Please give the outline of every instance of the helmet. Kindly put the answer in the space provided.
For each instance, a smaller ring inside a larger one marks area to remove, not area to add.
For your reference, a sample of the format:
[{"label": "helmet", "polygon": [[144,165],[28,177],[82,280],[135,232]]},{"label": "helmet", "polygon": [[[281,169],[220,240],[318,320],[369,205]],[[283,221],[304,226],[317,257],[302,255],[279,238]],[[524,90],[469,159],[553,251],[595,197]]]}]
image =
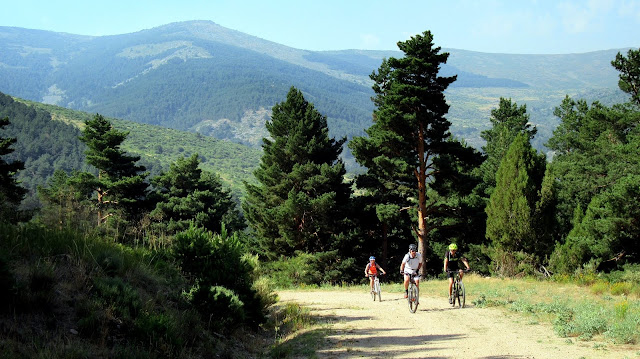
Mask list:
[{"label": "helmet", "polygon": [[375,257],[374,256],[370,256],[369,259],[370,260],[375,260]]},{"label": "helmet", "polygon": [[417,246],[414,244],[410,244],[409,249],[410,251],[414,250],[412,251],[417,251]]},{"label": "helmet", "polygon": [[453,243],[449,245],[449,250],[457,250],[458,248],[457,244]]}]

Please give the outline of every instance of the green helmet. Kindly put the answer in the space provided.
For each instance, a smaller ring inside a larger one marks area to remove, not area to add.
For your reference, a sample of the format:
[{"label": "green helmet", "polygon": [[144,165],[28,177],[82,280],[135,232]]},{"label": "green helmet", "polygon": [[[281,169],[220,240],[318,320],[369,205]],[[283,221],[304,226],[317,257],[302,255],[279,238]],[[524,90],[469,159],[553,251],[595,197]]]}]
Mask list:
[{"label": "green helmet", "polygon": [[457,244],[453,243],[449,245],[449,250],[457,250],[458,248]]}]

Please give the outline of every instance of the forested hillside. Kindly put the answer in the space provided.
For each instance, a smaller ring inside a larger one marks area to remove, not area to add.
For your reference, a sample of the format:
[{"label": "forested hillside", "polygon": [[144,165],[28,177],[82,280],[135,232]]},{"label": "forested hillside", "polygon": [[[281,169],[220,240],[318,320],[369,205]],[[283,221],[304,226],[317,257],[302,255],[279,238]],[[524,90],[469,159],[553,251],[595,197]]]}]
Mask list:
[{"label": "forested hillside", "polygon": [[[361,134],[370,124],[373,107],[370,75],[386,57],[399,56],[400,52],[351,50],[318,52],[291,48],[225,28],[209,21],[192,21],[171,24],[130,34],[99,37],[81,36],[0,26],[0,91],[29,100],[47,103],[136,122],[159,125],[259,147],[266,132],[264,126],[273,105],[285,96],[290,86],[296,86],[327,118],[333,136],[350,138]],[[616,85],[616,74],[606,62],[619,50],[605,50],[586,54],[534,55],[487,54],[447,48],[451,54],[450,61],[442,66],[442,74],[459,76],[446,92],[453,132],[479,149],[484,142],[479,133],[488,128],[490,112],[502,96],[528,106],[532,122],[541,128],[533,145],[541,151],[558,122],[551,112],[565,95],[616,102],[622,99]],[[349,150],[342,155],[351,159]]]},{"label": "forested hillside", "polygon": [[[18,172],[17,178],[29,191],[28,199],[24,203],[25,207],[39,206],[36,196],[37,186],[43,186],[57,169],[67,172],[89,170],[84,160],[86,147],[78,138],[86,120],[92,119],[93,115],[56,106],[22,100],[0,93],[0,118],[9,117],[12,123],[5,130],[6,135],[16,138],[15,151],[9,158],[13,160],[19,160],[25,162],[25,170]],[[219,174],[224,182],[232,191],[236,198],[242,197],[244,190],[242,181],[252,181],[252,172],[259,162],[260,150],[193,133],[116,119],[112,120],[116,128],[129,132],[129,136],[122,146],[127,151],[141,156],[140,163],[147,167],[150,175],[156,175],[169,169],[170,164],[180,158],[185,158],[195,154],[199,154],[202,168]]]}]

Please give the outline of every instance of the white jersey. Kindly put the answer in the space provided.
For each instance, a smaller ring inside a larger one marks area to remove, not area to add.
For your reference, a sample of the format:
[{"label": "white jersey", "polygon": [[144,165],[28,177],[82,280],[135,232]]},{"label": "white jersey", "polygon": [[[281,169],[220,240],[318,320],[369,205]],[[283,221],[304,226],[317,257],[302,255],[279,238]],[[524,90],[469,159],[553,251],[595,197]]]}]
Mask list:
[{"label": "white jersey", "polygon": [[401,263],[405,263],[404,269],[404,273],[407,274],[411,274],[417,271],[418,267],[421,262],[421,253],[417,252],[416,251],[416,255],[413,259],[408,252],[404,257]]}]

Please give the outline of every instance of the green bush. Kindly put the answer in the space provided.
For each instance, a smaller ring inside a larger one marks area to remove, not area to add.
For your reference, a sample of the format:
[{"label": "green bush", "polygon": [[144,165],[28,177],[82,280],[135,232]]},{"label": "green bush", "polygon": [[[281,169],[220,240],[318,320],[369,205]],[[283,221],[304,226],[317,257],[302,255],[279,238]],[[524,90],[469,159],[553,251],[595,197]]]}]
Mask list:
[{"label": "green bush", "polygon": [[565,310],[560,312],[553,322],[554,329],[558,335],[562,337],[577,336],[583,339],[591,339],[594,335],[603,333],[607,330],[611,313],[609,313],[600,306],[593,303],[581,303],[574,308]]},{"label": "green bush", "polygon": [[187,296],[190,301],[205,317],[213,330],[224,331],[234,328],[244,323],[246,319],[244,304],[240,299],[233,291],[221,286],[203,286],[197,285],[191,289]]},{"label": "green bush", "polygon": [[104,278],[97,278],[94,280],[94,284],[98,297],[104,300],[105,303],[113,305],[113,311],[124,320],[132,320],[136,318],[142,307],[142,302],[136,289],[118,277],[114,278],[110,277]]},{"label": "green bush", "polygon": [[[255,325],[262,323],[266,318],[266,308],[273,299],[269,292],[264,287],[258,288],[254,285],[258,276],[256,272],[257,260],[254,256],[248,256],[237,232],[229,235],[223,226],[221,234],[215,234],[204,229],[191,226],[188,230],[178,233],[174,239],[173,255],[179,263],[182,269],[194,279],[194,286],[199,288],[197,293],[200,298],[206,298],[209,294],[209,287],[223,287],[231,291],[238,298],[240,303],[244,303],[243,315],[235,317],[237,321],[244,321],[248,324]],[[201,309],[206,309],[202,314],[210,315],[205,306],[197,305]],[[218,307],[225,301],[221,301],[217,305]]]},{"label": "green bush", "polygon": [[[347,282],[352,282],[356,279],[361,279],[361,270],[353,271],[357,266],[354,258],[339,258],[337,251],[329,251],[331,252],[305,253],[298,253],[292,257],[285,258],[272,262],[267,265],[269,276],[277,287],[285,288],[302,285],[317,285],[325,283],[336,284],[341,284]],[[356,275],[349,276],[349,273],[355,273]]]},{"label": "green bush", "polygon": [[176,324],[173,318],[167,314],[143,312],[136,319],[134,323],[134,335],[142,341],[154,344],[157,348],[162,342],[170,345],[172,354],[174,352],[183,345],[182,337],[177,333]]},{"label": "green bush", "polygon": [[632,288],[632,284],[628,282],[616,282],[618,283],[613,283],[610,288],[611,294],[614,295],[627,295],[631,292]]}]

